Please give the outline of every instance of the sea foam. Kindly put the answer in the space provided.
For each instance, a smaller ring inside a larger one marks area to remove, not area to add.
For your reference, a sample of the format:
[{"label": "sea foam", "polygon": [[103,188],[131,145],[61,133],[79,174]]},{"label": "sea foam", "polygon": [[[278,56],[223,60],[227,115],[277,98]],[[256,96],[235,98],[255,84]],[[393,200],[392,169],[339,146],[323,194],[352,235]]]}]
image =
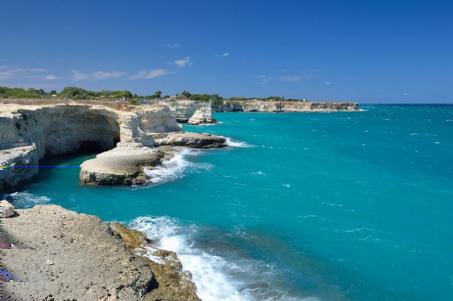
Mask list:
[{"label": "sea foam", "polygon": [[11,199],[13,205],[18,208],[28,208],[32,207],[36,205],[50,203],[51,199],[45,196],[40,196],[25,192],[14,192],[9,195]]},{"label": "sea foam", "polygon": [[144,173],[150,178],[149,182],[155,184],[164,183],[176,180],[183,177],[185,173],[189,169],[193,171],[202,170],[208,170],[213,167],[211,164],[203,163],[196,163],[189,160],[198,155],[200,151],[188,149],[184,149],[177,153],[170,159],[164,162],[160,165],[152,169],[145,168]]},{"label": "sea foam", "polygon": [[253,300],[252,298],[242,294],[234,284],[234,281],[222,271],[228,264],[223,258],[213,255],[194,247],[190,238],[197,230],[195,226],[181,227],[175,220],[165,217],[140,217],[131,222],[130,226],[135,229],[145,232],[150,239],[157,242],[157,247],[163,249],[176,252],[184,268],[192,273],[192,279],[197,288],[197,295],[204,301],[224,300],[226,301]]},{"label": "sea foam", "polygon": [[[167,217],[151,217],[147,216],[134,219],[129,225],[132,228],[146,233],[149,239],[155,242],[154,246],[150,248],[150,255],[156,248],[174,251],[183,265],[183,269],[191,272],[193,281],[197,288],[197,294],[203,301],[282,301],[321,300],[316,297],[308,297],[303,298],[288,295],[277,287],[276,282],[281,277],[276,268],[264,262],[245,258],[226,258],[213,253],[212,248],[201,248],[197,245],[196,236],[207,231],[193,225],[183,225],[175,219]],[[150,260],[160,261],[151,255]]]},{"label": "sea foam", "polygon": [[238,148],[247,148],[254,147],[254,146],[245,142],[241,142],[241,141],[234,140],[228,137],[223,137],[227,140],[226,141],[227,146]]}]

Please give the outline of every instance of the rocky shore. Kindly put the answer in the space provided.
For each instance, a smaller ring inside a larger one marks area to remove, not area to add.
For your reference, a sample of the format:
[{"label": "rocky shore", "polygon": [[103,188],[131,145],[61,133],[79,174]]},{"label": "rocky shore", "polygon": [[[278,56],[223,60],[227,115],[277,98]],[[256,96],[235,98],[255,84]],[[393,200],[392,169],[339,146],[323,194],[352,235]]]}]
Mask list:
[{"label": "rocky shore", "polygon": [[[118,223],[106,223],[94,216],[80,214],[52,205],[39,205],[31,209],[17,210],[13,216],[0,219],[1,227],[0,237],[2,242],[0,252],[3,271],[8,271],[9,279],[3,279],[1,300],[16,301],[68,300],[89,301],[132,301],[136,300],[155,301],[159,300],[174,301],[197,301],[196,288],[192,282],[190,273],[182,271],[182,266],[175,253],[168,251],[151,248],[152,244],[143,233],[129,229]],[[151,249],[153,258],[158,258],[159,262],[153,261],[144,255]]]},{"label": "rocky shore", "polygon": [[168,107],[161,104],[137,106],[127,109],[118,109],[98,104],[82,104],[74,102],[59,104],[42,104],[38,105],[22,104],[2,104],[0,111],[0,165],[5,166],[14,166],[14,168],[2,168],[0,175],[0,192],[14,189],[31,181],[38,173],[39,161],[45,157],[87,151],[98,152],[97,157],[82,164],[80,178],[82,184],[97,185],[120,185],[143,184],[148,180],[143,172],[144,168],[153,168],[174,153],[166,148],[160,148],[160,145],[202,148],[223,147],[226,139],[206,134],[183,133],[175,118]]}]

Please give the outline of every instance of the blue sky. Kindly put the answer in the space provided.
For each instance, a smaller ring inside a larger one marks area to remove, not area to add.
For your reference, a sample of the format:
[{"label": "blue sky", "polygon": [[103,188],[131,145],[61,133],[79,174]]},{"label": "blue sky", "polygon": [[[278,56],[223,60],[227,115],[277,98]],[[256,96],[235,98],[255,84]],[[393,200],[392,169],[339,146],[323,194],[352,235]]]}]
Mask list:
[{"label": "blue sky", "polygon": [[156,90],[162,90],[164,94],[175,94],[183,89],[198,93],[216,93],[226,96],[265,96],[274,95],[322,100],[353,100],[361,102],[453,102],[453,2],[445,1],[347,1],[266,1],[232,0],[226,1],[37,1],[5,0],[0,5],[0,85],[60,89],[65,86],[78,86],[90,89],[127,89],[140,94],[151,94]]}]

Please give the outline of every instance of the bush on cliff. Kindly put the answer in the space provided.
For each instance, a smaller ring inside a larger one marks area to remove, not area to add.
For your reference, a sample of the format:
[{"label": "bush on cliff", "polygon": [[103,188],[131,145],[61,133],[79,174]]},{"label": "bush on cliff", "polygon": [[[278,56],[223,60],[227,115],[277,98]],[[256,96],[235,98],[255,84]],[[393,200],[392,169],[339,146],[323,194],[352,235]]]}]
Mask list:
[{"label": "bush on cliff", "polygon": [[18,88],[0,87],[0,97],[7,98],[41,98],[46,96],[50,96],[42,89],[36,89],[30,88],[28,89]]}]

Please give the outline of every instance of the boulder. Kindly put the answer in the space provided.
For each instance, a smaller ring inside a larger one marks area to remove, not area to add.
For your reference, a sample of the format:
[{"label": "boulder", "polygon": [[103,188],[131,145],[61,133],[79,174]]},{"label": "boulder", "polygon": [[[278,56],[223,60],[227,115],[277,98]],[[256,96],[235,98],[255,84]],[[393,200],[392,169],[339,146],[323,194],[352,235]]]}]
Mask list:
[{"label": "boulder", "polygon": [[5,200],[1,200],[3,201],[0,201],[0,218],[6,218],[11,217],[16,215],[16,212],[14,207],[12,204]]}]

